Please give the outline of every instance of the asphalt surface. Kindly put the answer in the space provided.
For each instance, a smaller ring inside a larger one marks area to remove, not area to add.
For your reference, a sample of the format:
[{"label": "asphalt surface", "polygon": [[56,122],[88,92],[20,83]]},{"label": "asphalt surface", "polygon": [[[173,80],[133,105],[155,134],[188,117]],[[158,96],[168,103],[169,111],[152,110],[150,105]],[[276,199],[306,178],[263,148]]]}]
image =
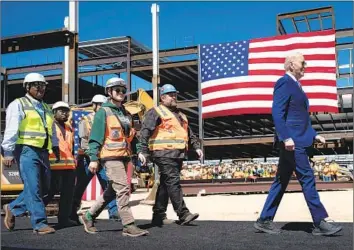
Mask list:
[{"label": "asphalt surface", "polygon": [[[33,234],[29,220],[29,218],[16,218],[16,226],[14,231],[8,232],[2,222],[1,241],[2,249],[122,249],[157,249],[162,250],[166,249],[175,250],[181,249],[185,250],[194,249],[252,249],[261,250],[265,249],[280,250],[299,249],[303,250],[308,249],[341,249],[339,250],[353,249],[353,223],[340,223],[343,227],[343,231],[332,237],[314,236],[311,233],[312,223],[295,222],[285,223],[277,223],[278,227],[283,229],[282,233],[276,236],[258,232],[253,227],[253,222],[203,221],[194,221],[193,225],[185,226],[180,226],[176,224],[168,225],[161,228],[151,226],[149,221],[137,221],[137,224],[144,228],[149,230],[150,234],[149,236],[134,238],[122,236],[122,225],[118,222],[107,220],[99,220],[95,225],[100,232],[94,235],[88,234],[84,231],[82,226],[68,228],[57,230],[55,234],[42,236]],[[51,225],[55,226],[56,218],[50,218],[49,221]]]}]

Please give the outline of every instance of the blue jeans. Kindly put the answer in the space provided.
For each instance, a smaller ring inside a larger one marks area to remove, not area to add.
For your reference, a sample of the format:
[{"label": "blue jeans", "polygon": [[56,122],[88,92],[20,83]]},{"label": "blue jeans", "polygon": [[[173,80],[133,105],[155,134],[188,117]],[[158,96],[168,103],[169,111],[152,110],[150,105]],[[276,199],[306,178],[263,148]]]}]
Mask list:
[{"label": "blue jeans", "polygon": [[[94,175],[89,171],[88,166],[90,161],[88,156],[79,155],[77,159],[77,165],[76,172],[77,180],[74,193],[72,209],[71,218],[74,219],[78,216],[76,216],[77,211],[80,206],[82,196]],[[104,168],[101,168],[97,173],[97,177],[102,188],[104,191],[108,187],[109,181]],[[116,200],[114,199],[108,203],[107,207],[109,214],[110,218],[118,216],[118,212]]]},{"label": "blue jeans", "polygon": [[50,186],[51,175],[48,151],[47,150],[24,145],[16,145],[14,155],[19,167],[20,176],[24,184],[24,189],[16,199],[9,204],[9,207],[13,215],[17,217],[22,216],[28,211],[30,214],[31,223],[34,230],[38,230],[47,226],[48,225],[45,207],[43,200],[43,194],[47,194]]},{"label": "blue jeans", "polygon": [[331,176],[323,176],[323,181],[326,182],[330,182],[331,180]]}]

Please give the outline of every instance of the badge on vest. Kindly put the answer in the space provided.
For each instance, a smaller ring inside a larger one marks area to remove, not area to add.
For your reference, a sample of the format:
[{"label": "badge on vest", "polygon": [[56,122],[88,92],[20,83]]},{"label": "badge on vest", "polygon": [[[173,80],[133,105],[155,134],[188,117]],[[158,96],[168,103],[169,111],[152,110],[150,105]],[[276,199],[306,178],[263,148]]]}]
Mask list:
[{"label": "badge on vest", "polygon": [[111,134],[112,139],[118,139],[119,137],[119,130],[115,129],[112,129]]}]

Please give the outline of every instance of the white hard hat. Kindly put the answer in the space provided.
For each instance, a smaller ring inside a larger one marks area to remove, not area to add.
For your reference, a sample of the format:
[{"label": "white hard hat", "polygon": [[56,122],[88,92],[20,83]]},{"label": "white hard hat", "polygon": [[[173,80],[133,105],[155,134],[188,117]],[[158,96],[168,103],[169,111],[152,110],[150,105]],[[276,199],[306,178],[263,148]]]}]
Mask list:
[{"label": "white hard hat", "polygon": [[65,108],[70,109],[70,107],[68,103],[61,101],[56,102],[53,106],[52,109],[53,110],[54,110],[58,108]]},{"label": "white hard hat", "polygon": [[107,93],[107,88],[114,87],[114,86],[118,86],[127,87],[126,84],[125,80],[121,78],[117,77],[114,77],[107,80],[105,88],[106,95]]},{"label": "white hard hat", "polygon": [[91,102],[94,103],[103,103],[107,102],[107,97],[103,95],[98,94],[93,97]]},{"label": "white hard hat", "polygon": [[48,84],[45,80],[44,76],[42,74],[36,73],[30,73],[26,75],[24,80],[23,83],[24,88],[26,84],[26,83],[37,82],[43,82],[47,84]]}]

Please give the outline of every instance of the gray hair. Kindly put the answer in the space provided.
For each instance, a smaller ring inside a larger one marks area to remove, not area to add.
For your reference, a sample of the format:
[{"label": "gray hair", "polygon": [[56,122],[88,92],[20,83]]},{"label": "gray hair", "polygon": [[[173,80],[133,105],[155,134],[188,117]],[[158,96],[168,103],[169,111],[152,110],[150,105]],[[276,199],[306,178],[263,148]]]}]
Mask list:
[{"label": "gray hair", "polygon": [[290,63],[294,61],[296,59],[300,57],[304,57],[303,56],[301,53],[297,52],[295,53],[290,54],[285,58],[284,69],[287,71],[291,70],[290,69]]}]

